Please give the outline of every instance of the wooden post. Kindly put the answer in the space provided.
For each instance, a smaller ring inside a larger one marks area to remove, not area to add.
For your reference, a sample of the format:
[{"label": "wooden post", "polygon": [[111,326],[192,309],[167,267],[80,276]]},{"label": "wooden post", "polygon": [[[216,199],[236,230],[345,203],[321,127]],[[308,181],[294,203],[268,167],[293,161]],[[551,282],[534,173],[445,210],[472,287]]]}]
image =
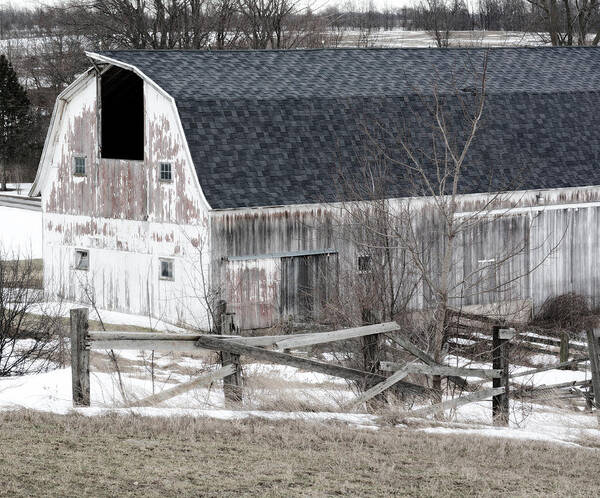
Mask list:
[{"label": "wooden post", "polygon": [[[380,355],[380,334],[362,336],[363,370],[370,373],[378,374],[382,373],[379,367]],[[369,309],[366,308],[362,310],[362,320],[364,326],[376,324],[379,321],[377,316]],[[367,407],[374,410],[387,400],[385,394],[379,393],[375,396],[371,396],[367,402]],[[365,378],[365,385],[362,386],[364,391],[372,390],[377,383],[370,383]]]},{"label": "wooden post", "polygon": [[227,304],[225,300],[218,300],[216,304],[215,310],[213,318],[213,333],[218,334],[222,334],[222,317],[226,312],[227,308]]},{"label": "wooden post", "polygon": [[[225,401],[237,403],[241,402],[243,398],[242,377],[242,372],[241,368],[240,355],[230,352],[220,351],[222,366],[233,365],[235,369],[234,373],[223,378],[223,386]],[[220,325],[219,329],[221,334],[227,335],[231,335],[235,330],[233,313],[226,313],[226,304],[223,300],[224,305],[222,308],[223,312],[220,318]]]},{"label": "wooden post", "polygon": [[90,350],[87,343],[88,325],[88,308],[70,309],[71,347],[72,392],[73,402],[75,406],[90,406],[90,383],[89,366]]},{"label": "wooden post", "polygon": [[594,398],[594,406],[596,407],[599,424],[600,422],[600,344],[600,329],[594,329],[590,330],[587,330],[588,346],[592,379],[592,386]]},{"label": "wooden post", "polygon": [[[566,331],[561,332],[560,345],[560,363],[568,362],[569,356],[569,336]],[[569,368],[567,367],[563,367],[564,369]]]},{"label": "wooden post", "polygon": [[514,330],[500,327],[502,326],[493,326],[493,369],[499,369],[502,373],[501,377],[493,379],[493,388],[497,388],[504,387],[504,391],[492,397],[492,406],[493,420],[495,425],[507,426],[509,421],[509,361],[508,357],[509,347],[509,341],[514,335]]}]

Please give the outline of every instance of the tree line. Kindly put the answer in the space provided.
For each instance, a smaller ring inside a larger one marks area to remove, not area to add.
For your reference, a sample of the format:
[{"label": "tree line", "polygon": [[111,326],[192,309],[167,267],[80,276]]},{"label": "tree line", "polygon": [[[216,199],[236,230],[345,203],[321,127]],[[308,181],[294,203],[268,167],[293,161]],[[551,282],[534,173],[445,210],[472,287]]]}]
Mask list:
[{"label": "tree line", "polygon": [[19,159],[26,167],[22,177],[29,178],[35,173],[36,163],[56,96],[89,65],[84,50],[132,49],[288,49],[350,46],[367,47],[379,44],[377,37],[382,30],[400,29],[425,31],[430,35],[433,46],[444,47],[451,45],[455,31],[492,30],[532,33],[536,42],[558,45],[597,45],[600,41],[599,0],[480,0],[474,9],[464,0],[416,0],[411,7],[377,10],[371,2],[361,5],[350,2],[318,9],[298,0],[67,0],[64,4],[28,9],[9,7],[0,9],[0,50],[13,65],[28,93],[38,129],[30,135],[26,159]]}]

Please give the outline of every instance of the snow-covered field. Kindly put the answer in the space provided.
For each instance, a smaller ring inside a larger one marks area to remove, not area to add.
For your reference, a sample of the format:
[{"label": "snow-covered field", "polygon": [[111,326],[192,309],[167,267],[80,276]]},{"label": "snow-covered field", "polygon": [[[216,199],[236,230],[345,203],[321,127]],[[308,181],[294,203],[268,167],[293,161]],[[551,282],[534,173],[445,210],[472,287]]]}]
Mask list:
[{"label": "snow-covered field", "polygon": [[[382,30],[375,30],[370,33],[366,34],[356,30],[347,30],[343,32],[340,46],[345,47],[356,46],[359,41],[361,46],[392,48],[423,48],[436,46],[434,38],[427,31],[410,31],[396,28],[388,31]],[[456,31],[451,33],[449,42],[450,46],[461,47],[479,46],[490,47],[515,46],[535,46],[544,44],[541,36],[535,33],[530,33],[495,31]]]},{"label": "snow-covered field", "polygon": [[35,259],[42,257],[42,217],[41,212],[32,211],[21,209],[0,206],[0,253],[9,259],[17,255],[21,259],[30,257]]}]

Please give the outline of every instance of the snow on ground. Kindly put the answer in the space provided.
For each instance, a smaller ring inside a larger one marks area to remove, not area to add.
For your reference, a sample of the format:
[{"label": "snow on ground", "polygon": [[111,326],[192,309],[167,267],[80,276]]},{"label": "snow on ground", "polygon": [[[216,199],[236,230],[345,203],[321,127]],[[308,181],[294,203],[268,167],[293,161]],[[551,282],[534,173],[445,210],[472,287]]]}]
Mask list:
[{"label": "snow on ground", "polygon": [[[399,28],[390,30],[374,30],[368,33],[350,29],[343,32],[340,46],[356,46],[359,41],[362,46],[392,48],[413,48],[436,47],[436,42],[428,31],[410,31]],[[453,31],[450,37],[450,46],[464,47],[473,46],[483,46],[487,47],[496,46],[530,46],[543,45],[542,37],[535,33],[530,33],[495,31]]]},{"label": "snow on ground", "polygon": [[[99,309],[97,314],[95,309],[90,307],[89,310],[89,320],[99,321],[98,313],[102,321],[106,324],[125,324],[132,326],[140,327],[162,332],[183,333],[187,330],[159,319],[154,318],[147,315],[138,315],[114,311]],[[67,301],[46,301],[35,304],[29,307],[29,312],[41,314],[58,315],[69,318],[71,308],[81,308],[83,304]]]},{"label": "snow on ground", "polygon": [[4,197],[5,195],[12,196],[27,196],[32,187],[32,183],[7,183],[7,187],[8,191],[4,191],[0,192]]},{"label": "snow on ground", "polygon": [[28,210],[0,206],[0,251],[9,258],[18,256],[22,259],[30,257],[36,259],[42,257],[42,213]]},{"label": "snow on ground", "polygon": [[456,421],[474,424],[485,424],[486,428],[480,425],[473,428],[459,427],[431,427],[420,429],[426,432],[442,434],[469,434],[485,436],[548,442],[567,445],[576,446],[585,438],[591,438],[596,441],[600,441],[600,431],[597,418],[589,414],[572,412],[535,404],[524,404],[511,400],[509,427],[492,427],[491,401],[472,403],[461,407],[456,414]]},{"label": "snow on ground", "polygon": [[[155,407],[127,408],[120,391],[117,374],[100,371],[96,366],[98,360],[107,357],[101,352],[94,352],[92,358],[91,389],[91,407],[73,409],[71,399],[71,373],[69,367],[45,373],[0,379],[0,410],[24,408],[66,414],[73,411],[88,416],[111,413],[156,416],[178,416],[211,417],[230,420],[251,417],[260,417],[272,420],[301,419],[319,421],[341,421],[363,428],[377,429],[379,423],[377,416],[363,413],[345,413],[339,407],[356,396],[345,382],[333,377],[299,370],[291,367],[251,363],[243,366],[247,381],[246,388],[247,400],[240,409],[226,409],[222,390],[218,383],[211,388],[198,388],[175,397]],[[510,426],[506,428],[492,427],[491,400],[461,406],[451,418],[462,425],[431,427],[418,429],[431,433],[464,434],[548,442],[569,445],[579,445],[584,438],[600,439],[597,419],[589,414],[515,400],[511,402]],[[122,361],[122,380],[129,403],[192,378],[216,366],[210,364],[210,354],[188,355],[169,353],[155,354],[155,381],[153,387],[149,371],[149,352],[122,351],[117,353]],[[585,378],[586,372],[552,370],[535,375],[535,383],[554,383]],[[293,400],[301,406],[315,406],[315,411],[283,409],[282,400]],[[267,401],[268,410],[256,410],[257,400]]]}]

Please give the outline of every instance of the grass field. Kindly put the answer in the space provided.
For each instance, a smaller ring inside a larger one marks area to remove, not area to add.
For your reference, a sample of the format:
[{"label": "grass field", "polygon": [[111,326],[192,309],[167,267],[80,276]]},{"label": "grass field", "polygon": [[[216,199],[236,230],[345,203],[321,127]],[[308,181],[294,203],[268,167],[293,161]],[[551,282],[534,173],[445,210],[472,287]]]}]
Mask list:
[{"label": "grass field", "polygon": [[99,417],[65,416],[20,411],[0,413],[0,496],[239,496],[330,496],[334,495],[371,496],[409,495],[414,496],[597,496],[600,479],[597,469],[598,450],[582,449],[505,439],[460,436],[437,436],[390,427],[376,431],[353,428],[340,424],[320,424],[296,421],[274,422],[253,419],[237,422],[187,418]]}]

